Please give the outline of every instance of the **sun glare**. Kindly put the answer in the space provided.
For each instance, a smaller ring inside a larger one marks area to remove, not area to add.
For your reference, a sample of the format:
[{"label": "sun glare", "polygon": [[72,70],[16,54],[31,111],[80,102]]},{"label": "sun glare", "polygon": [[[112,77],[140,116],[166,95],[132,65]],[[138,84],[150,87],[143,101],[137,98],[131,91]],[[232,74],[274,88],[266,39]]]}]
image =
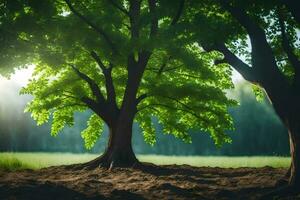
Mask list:
[{"label": "sun glare", "polygon": [[244,80],[244,78],[234,69],[233,68],[232,76],[231,77],[234,84],[235,82],[235,84]]},{"label": "sun glare", "polygon": [[1,83],[7,82],[11,82],[21,86],[25,86],[28,82],[31,77],[32,74],[34,69],[34,65],[31,65],[27,67],[29,68],[25,68],[17,70],[16,70],[14,74],[13,73],[9,79],[2,77],[0,77],[0,83],[3,82]]},{"label": "sun glare", "polygon": [[[27,68],[25,68],[17,70],[16,71],[14,74],[13,73],[9,79],[0,76],[0,83],[7,82],[7,81],[15,83],[21,86],[25,86],[28,82],[31,77],[32,74],[34,70],[34,65],[31,65]],[[242,76],[235,70],[233,68],[232,79],[234,83],[237,83],[244,80]]]}]

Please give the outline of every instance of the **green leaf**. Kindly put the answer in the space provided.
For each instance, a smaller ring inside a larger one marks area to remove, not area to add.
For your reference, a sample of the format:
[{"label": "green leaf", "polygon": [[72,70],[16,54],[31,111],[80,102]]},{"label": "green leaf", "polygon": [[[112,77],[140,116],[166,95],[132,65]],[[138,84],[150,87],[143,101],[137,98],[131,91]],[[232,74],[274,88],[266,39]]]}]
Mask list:
[{"label": "green leaf", "polygon": [[82,131],[81,135],[84,140],[85,144],[85,146],[87,149],[91,149],[94,145],[103,132],[103,128],[104,124],[102,120],[96,114],[92,114],[87,123],[87,127],[86,129]]},{"label": "green leaf", "polygon": [[142,116],[140,113],[139,116],[136,117],[139,123],[140,128],[142,129],[145,142],[153,146],[156,142],[156,137],[155,135],[156,131],[152,121],[152,116],[150,115]]},{"label": "green leaf", "polygon": [[66,109],[60,109],[56,110],[53,114],[53,119],[51,129],[51,134],[52,136],[56,136],[58,133],[60,131],[66,126],[64,125],[73,126],[74,124],[73,110],[72,109],[68,109],[64,108]]},{"label": "green leaf", "polygon": [[265,96],[264,95],[264,91],[260,86],[253,84],[252,85],[252,90],[255,96],[257,101],[260,102],[262,102],[263,101]]}]

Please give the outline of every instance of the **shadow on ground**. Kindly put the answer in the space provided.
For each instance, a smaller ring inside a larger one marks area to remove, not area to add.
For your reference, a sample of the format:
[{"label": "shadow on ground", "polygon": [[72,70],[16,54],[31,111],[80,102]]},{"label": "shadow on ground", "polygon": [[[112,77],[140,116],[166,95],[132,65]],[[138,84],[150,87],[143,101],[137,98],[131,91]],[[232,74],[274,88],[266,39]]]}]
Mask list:
[{"label": "shadow on ground", "polygon": [[[139,169],[125,169],[117,168],[110,171],[104,168],[99,168],[92,170],[83,169],[79,170],[68,166],[52,167],[34,171],[28,170],[13,172],[0,172],[0,199],[23,200],[35,200],[40,199],[51,200],[55,199],[62,200],[91,199],[95,200],[106,199],[134,200],[139,199],[158,199],[162,200],[167,199],[221,199],[259,199],[262,195],[275,189],[276,182],[284,176],[286,169],[277,169],[269,167],[259,168],[239,168],[235,169],[213,168],[202,167],[200,168],[183,165],[179,166],[175,165],[163,166],[148,165]],[[300,199],[300,197],[284,197],[281,199]]]}]

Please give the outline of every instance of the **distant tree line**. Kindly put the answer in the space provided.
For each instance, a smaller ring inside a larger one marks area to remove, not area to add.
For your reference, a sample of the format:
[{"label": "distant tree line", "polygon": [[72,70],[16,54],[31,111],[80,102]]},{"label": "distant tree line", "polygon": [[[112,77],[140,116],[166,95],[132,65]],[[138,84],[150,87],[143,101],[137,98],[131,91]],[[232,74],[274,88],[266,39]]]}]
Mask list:
[{"label": "distant tree line", "polygon": [[[232,115],[235,123],[235,130],[229,133],[232,138],[232,143],[223,145],[221,148],[217,148],[209,137],[209,134],[203,133],[196,130],[191,130],[192,140],[192,144],[187,144],[171,135],[165,135],[162,131],[162,127],[155,118],[154,120],[157,133],[157,142],[152,146],[145,144],[141,130],[137,124],[134,125],[133,143],[134,151],[138,154],[153,154],[176,155],[226,155],[230,156],[253,155],[289,155],[289,148],[287,131],[273,111],[272,107],[267,100],[261,102],[257,102],[249,84],[239,83],[234,91],[230,91],[228,94],[239,100],[240,106],[234,107],[229,110]],[[25,115],[23,112],[24,105],[29,98],[27,96],[21,104],[10,106],[1,103],[0,110],[0,151],[22,151],[26,152],[39,151],[51,152],[96,153],[104,151],[108,136],[107,128],[104,129],[104,133],[92,150],[86,150],[80,134],[81,131],[86,128],[86,121],[90,114],[89,112],[75,114],[75,126],[71,128],[67,127],[55,138],[50,135],[50,124],[37,127],[35,123],[27,112]]]}]

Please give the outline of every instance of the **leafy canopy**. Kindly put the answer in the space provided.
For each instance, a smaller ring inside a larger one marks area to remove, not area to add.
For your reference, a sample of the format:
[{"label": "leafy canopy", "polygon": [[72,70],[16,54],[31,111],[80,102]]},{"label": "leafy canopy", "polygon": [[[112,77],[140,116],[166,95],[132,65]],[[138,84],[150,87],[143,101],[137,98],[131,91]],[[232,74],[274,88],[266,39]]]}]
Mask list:
[{"label": "leafy canopy", "polygon": [[43,29],[39,26],[44,23],[51,16],[57,14],[55,6],[50,0],[45,0],[41,1],[37,0],[31,0],[27,1],[23,0],[1,0],[0,3],[0,50],[0,71],[1,75],[8,76],[17,68],[26,67],[26,64],[30,64],[35,61],[33,61],[33,53],[36,47],[32,42],[37,40],[42,41],[40,38],[43,38],[45,33]]},{"label": "leafy canopy", "polygon": [[[46,33],[43,38],[36,39],[33,35],[27,39],[35,44],[35,55],[34,59],[36,66],[32,80],[20,93],[25,94],[31,94],[34,98],[27,106],[26,111],[31,112],[38,125],[48,122],[51,118],[52,125],[51,134],[56,136],[66,125],[71,127],[74,123],[74,112],[81,112],[90,109],[94,112],[88,121],[87,128],[81,133],[87,148],[91,148],[101,135],[102,128],[105,123],[110,126],[106,118],[102,116],[89,106],[83,99],[97,100],[97,96],[88,81],[83,78],[83,74],[95,83],[106,100],[110,97],[106,87],[107,81],[102,68],[97,63],[93,55],[97,55],[103,65],[110,66],[117,107],[121,109],[125,97],[124,93],[128,84],[129,65],[128,60],[133,56],[135,61],[139,60],[143,52],[150,52],[150,56],[138,87],[137,97],[146,96],[137,103],[135,118],[143,130],[145,141],[150,144],[155,144],[155,131],[152,121],[153,117],[157,117],[164,129],[164,133],[171,134],[188,142],[192,140],[187,131],[192,128],[209,132],[215,143],[220,145],[231,140],[224,131],[233,128],[232,120],[227,111],[228,106],[236,105],[234,101],[226,98],[225,90],[233,87],[231,80],[231,70],[227,64],[214,65],[214,60],[221,56],[215,52],[206,53],[194,42],[191,34],[186,31],[189,24],[187,10],[184,6],[180,19],[174,23],[181,1],[173,2],[164,0],[158,1],[155,5],[155,11],[151,10],[147,1],[141,1],[140,12],[134,17],[128,17],[128,11],[135,1],[97,1],[85,0],[83,1],[72,1],[70,7],[63,1],[55,1],[56,15],[47,18],[40,26]],[[157,30],[155,35],[152,29],[154,25],[153,20],[157,22]],[[90,24],[75,14],[77,10]],[[108,39],[103,34],[99,34],[99,29],[104,32]],[[138,36],[133,32],[138,30]]]},{"label": "leafy canopy", "polygon": [[[209,50],[218,50],[226,54],[232,53],[242,59],[240,60],[236,59],[232,62],[234,66],[245,78],[253,83],[257,83],[263,77],[268,77],[270,73],[266,67],[255,67],[258,62],[256,58],[257,46],[251,41],[251,37],[261,30],[271,50],[274,57],[274,71],[279,71],[285,79],[287,79],[292,87],[299,87],[299,82],[296,77],[297,67],[293,67],[295,60],[300,56],[299,29],[299,24],[294,15],[292,5],[298,3],[291,1],[258,1],[216,0],[205,0],[200,2],[196,1],[189,1],[191,7],[190,12],[191,20],[193,25],[191,29],[195,39],[201,46],[205,47]],[[263,92],[258,84],[252,87],[254,92],[259,100],[263,96]],[[242,25],[240,21],[246,19],[237,19],[238,16],[249,19],[252,22],[246,22]],[[251,25],[253,30],[251,33],[244,26],[248,23],[254,23]],[[236,16],[229,11],[235,9]]]}]

